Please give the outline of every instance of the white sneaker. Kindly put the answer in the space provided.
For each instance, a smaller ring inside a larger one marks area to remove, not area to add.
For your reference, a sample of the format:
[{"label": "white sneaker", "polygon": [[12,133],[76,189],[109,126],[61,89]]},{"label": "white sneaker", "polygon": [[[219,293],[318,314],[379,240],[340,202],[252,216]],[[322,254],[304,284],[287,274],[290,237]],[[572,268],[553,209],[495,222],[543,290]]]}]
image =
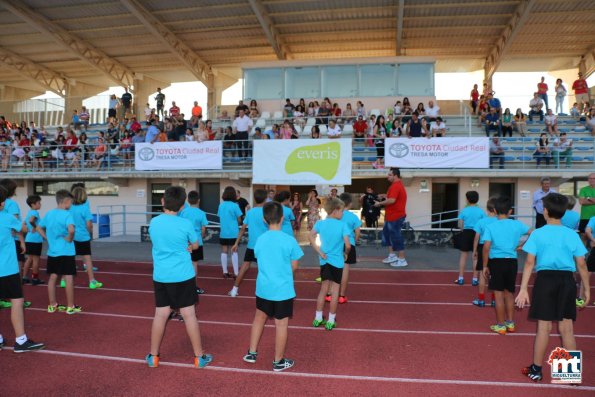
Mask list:
[{"label": "white sneaker", "polygon": [[394,262],[398,261],[399,258],[395,255],[394,254],[390,254],[387,258],[383,259],[383,261],[382,262],[386,264],[390,264]]},{"label": "white sneaker", "polygon": [[231,297],[236,297],[238,296],[238,292],[235,290],[233,289],[229,291],[228,295]]},{"label": "white sneaker", "polygon": [[408,266],[406,259],[398,259],[397,261],[390,264],[391,267],[404,267]]}]

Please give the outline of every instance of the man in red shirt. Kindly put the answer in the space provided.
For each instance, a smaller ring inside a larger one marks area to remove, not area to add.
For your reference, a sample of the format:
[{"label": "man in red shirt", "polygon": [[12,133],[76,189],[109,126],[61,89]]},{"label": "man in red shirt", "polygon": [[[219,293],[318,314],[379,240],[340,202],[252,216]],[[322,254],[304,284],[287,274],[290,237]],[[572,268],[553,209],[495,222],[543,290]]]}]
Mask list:
[{"label": "man in red shirt", "polygon": [[541,76],[541,80],[537,85],[538,90],[537,91],[540,98],[544,101],[546,108],[546,113],[548,108],[549,110],[547,91],[548,93],[548,86],[545,82],[545,77]]},{"label": "man in red shirt", "polygon": [[368,124],[367,122],[363,120],[363,116],[361,114],[357,119],[353,125],[354,135],[355,138],[364,138],[367,130],[368,128]]},{"label": "man in red shirt", "polygon": [[578,79],[574,81],[572,87],[573,91],[574,89],[576,102],[577,102],[582,104],[581,109],[583,108],[585,104],[589,102],[589,89],[586,81],[583,77],[583,74],[579,72]]},{"label": "man in red shirt", "polygon": [[405,245],[401,230],[406,217],[407,193],[400,178],[400,172],[399,168],[392,167],[389,171],[387,178],[391,184],[386,195],[378,195],[384,200],[375,202],[376,207],[385,207],[385,219],[382,237],[382,244],[389,247],[389,256],[382,261],[393,267],[404,267],[408,265],[405,256]]},{"label": "man in red shirt", "polygon": [[180,113],[180,108],[176,105],[175,101],[172,101],[172,106],[169,110],[169,115],[173,117],[177,117]]}]

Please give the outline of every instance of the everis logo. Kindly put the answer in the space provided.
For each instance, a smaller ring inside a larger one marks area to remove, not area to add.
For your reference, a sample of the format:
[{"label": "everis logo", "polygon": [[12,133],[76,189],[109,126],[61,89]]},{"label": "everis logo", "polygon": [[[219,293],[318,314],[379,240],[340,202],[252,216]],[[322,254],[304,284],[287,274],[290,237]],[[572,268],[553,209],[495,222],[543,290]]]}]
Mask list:
[{"label": "everis logo", "polygon": [[341,146],[337,141],[323,144],[310,146],[303,146],[296,149],[291,152],[286,161],[285,170],[289,175],[301,172],[310,172],[318,175],[326,180],[330,180],[334,178],[338,172],[341,154]]}]

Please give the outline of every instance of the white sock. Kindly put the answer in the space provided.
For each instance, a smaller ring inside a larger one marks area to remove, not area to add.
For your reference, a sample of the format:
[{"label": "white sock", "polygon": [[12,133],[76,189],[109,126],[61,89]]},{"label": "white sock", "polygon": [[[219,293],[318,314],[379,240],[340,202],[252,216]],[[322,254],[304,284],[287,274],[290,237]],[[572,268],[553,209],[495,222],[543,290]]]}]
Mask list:
[{"label": "white sock", "polygon": [[20,345],[24,344],[28,339],[26,335],[27,334],[23,334],[23,335],[16,338],[16,343]]},{"label": "white sock", "polygon": [[335,323],[335,321],[336,313],[330,313],[329,311],[329,315],[328,322],[331,323]]},{"label": "white sock", "polygon": [[235,275],[237,276],[239,271],[238,258],[238,254],[237,252],[233,252],[232,255],[231,260],[232,258],[232,263],[234,274]]},{"label": "white sock", "polygon": [[316,311],[316,313],[315,320],[320,321],[322,321],[323,317],[323,312],[321,311]]},{"label": "white sock", "polygon": [[232,288],[232,292],[237,293],[238,291],[238,287],[236,287],[235,284]]},{"label": "white sock", "polygon": [[221,263],[222,269],[224,274],[228,272],[227,265],[227,253],[222,253],[221,256]]}]

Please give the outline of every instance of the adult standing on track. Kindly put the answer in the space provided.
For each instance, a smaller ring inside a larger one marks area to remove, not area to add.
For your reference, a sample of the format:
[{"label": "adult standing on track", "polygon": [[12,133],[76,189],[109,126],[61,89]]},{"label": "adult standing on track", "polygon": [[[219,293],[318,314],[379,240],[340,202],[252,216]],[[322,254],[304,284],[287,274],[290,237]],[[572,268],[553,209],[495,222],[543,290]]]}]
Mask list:
[{"label": "adult standing on track", "polygon": [[406,217],[407,194],[403,184],[400,178],[400,172],[399,168],[393,167],[388,172],[387,179],[391,184],[386,195],[378,195],[384,200],[375,202],[375,207],[385,207],[385,219],[382,237],[382,244],[389,247],[389,256],[382,261],[393,267],[404,267],[408,265],[405,256],[404,247],[405,249],[404,240],[401,230]]},{"label": "adult standing on track", "polygon": [[595,173],[591,173],[588,177],[588,185],[580,189],[579,194],[579,203],[581,204],[581,208],[579,228],[579,232],[584,235],[586,226],[590,219],[590,218],[595,216]]},{"label": "adult standing on track", "polygon": [[542,177],[540,181],[541,185],[541,189],[534,192],[533,197],[533,207],[536,213],[535,230],[547,224],[543,214],[543,204],[542,199],[549,194],[557,192],[549,186],[551,186],[551,179],[548,177]]}]

